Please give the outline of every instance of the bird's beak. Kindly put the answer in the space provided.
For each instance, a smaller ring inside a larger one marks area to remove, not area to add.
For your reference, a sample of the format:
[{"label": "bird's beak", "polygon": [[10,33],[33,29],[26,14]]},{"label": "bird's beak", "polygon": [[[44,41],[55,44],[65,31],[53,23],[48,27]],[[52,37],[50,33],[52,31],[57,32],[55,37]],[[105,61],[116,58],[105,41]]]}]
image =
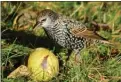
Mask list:
[{"label": "bird's beak", "polygon": [[40,22],[36,22],[36,23],[33,27],[33,29],[35,29],[41,25],[41,23]]},{"label": "bird's beak", "polygon": [[36,23],[33,27],[34,30],[36,26],[37,28],[38,23]]}]

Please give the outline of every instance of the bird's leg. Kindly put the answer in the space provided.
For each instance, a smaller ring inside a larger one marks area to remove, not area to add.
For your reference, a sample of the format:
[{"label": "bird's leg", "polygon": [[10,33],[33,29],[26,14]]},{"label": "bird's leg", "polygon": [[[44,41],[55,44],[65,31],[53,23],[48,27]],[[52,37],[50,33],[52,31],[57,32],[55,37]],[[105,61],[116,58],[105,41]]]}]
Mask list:
[{"label": "bird's leg", "polygon": [[67,57],[66,61],[68,61],[72,52],[72,50],[70,49],[68,49]]},{"label": "bird's leg", "polygon": [[72,50],[70,49],[68,49],[67,56],[66,60],[63,66],[64,68],[65,71],[67,68],[68,63],[70,56],[72,52]]},{"label": "bird's leg", "polygon": [[78,49],[74,49],[75,55],[75,62],[79,63],[82,62],[80,52],[82,50]]}]

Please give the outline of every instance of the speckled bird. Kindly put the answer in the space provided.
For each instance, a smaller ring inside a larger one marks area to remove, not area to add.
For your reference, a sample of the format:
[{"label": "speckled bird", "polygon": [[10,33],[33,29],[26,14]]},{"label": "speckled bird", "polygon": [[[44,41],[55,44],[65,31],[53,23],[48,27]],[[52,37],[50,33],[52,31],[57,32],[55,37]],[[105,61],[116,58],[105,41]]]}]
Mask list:
[{"label": "speckled bird", "polygon": [[100,36],[96,33],[92,31],[88,30],[88,28],[83,24],[79,21],[77,21],[69,17],[65,16],[64,16],[53,11],[49,9],[45,9],[43,10],[39,13],[39,14],[37,18],[37,21],[34,27],[34,28],[39,26],[44,28],[45,31],[49,37],[50,37],[57,43],[61,46],[70,50],[74,50],[76,55],[79,55],[81,50],[86,47],[89,46],[91,45],[89,44],[104,43],[110,43],[104,39],[104,38]]}]

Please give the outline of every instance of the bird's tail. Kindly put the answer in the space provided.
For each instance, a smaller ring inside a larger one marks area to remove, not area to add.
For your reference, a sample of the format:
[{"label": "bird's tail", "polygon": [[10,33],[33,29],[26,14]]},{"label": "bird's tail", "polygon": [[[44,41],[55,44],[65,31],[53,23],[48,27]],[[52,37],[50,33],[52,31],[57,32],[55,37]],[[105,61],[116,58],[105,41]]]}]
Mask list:
[{"label": "bird's tail", "polygon": [[107,44],[115,47],[116,48],[121,48],[121,43],[120,42],[116,42],[112,41],[101,40],[100,42],[104,44]]}]

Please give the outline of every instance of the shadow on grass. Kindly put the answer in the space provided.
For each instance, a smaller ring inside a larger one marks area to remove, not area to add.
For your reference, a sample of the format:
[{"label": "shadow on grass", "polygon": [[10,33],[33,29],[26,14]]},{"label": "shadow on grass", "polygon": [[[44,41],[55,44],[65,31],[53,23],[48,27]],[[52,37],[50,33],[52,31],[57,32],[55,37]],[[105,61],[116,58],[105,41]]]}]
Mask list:
[{"label": "shadow on grass", "polygon": [[[15,44],[24,45],[22,46],[28,47],[33,49],[34,48],[43,47],[47,48],[52,49],[54,45],[55,46],[57,46],[57,50],[58,49],[62,48],[60,46],[56,44],[56,45],[55,44],[50,38],[46,37],[37,36],[32,33],[33,32],[28,33],[24,31],[17,31],[8,29],[6,30],[2,33],[2,34],[1,38],[6,40],[7,43],[11,43],[12,44],[15,40]],[[4,29],[1,29],[2,32]]]}]

